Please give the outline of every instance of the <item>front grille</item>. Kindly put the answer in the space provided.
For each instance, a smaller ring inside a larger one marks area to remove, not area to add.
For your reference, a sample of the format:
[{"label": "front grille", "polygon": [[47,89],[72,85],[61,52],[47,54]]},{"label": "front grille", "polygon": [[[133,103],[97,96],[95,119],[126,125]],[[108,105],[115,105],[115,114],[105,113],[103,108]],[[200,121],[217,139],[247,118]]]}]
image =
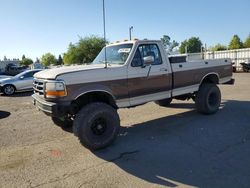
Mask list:
[{"label": "front grille", "polygon": [[34,93],[38,95],[44,95],[44,82],[42,80],[34,79],[33,85]]}]

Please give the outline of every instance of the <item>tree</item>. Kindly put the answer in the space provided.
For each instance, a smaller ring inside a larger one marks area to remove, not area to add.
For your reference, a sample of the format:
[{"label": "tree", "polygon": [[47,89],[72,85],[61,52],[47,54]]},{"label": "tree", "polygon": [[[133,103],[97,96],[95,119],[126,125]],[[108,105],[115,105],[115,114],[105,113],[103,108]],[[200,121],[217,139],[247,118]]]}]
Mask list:
[{"label": "tree", "polygon": [[217,43],[219,44],[217,44],[209,49],[212,51],[220,51],[227,50],[227,47],[224,45]]},{"label": "tree", "polygon": [[33,64],[33,60],[29,58],[24,58],[26,57],[23,58],[22,56],[22,59],[20,63],[21,65],[28,66],[32,64]]},{"label": "tree", "polygon": [[43,55],[41,59],[41,63],[44,67],[48,67],[50,65],[56,65],[57,61],[54,55],[50,53],[47,53]]},{"label": "tree", "polygon": [[249,35],[246,39],[244,43],[244,48],[250,48],[250,33]]},{"label": "tree", "polygon": [[229,44],[229,49],[238,49],[243,48],[243,44],[241,40],[238,35],[234,35]]},{"label": "tree", "polygon": [[163,38],[162,36],[161,40],[166,50],[170,52],[174,50],[173,49],[179,45],[179,43],[178,42],[174,40],[171,42],[171,38],[167,35],[163,35]]},{"label": "tree", "polygon": [[25,55],[22,55],[22,60],[24,60],[26,58]]},{"label": "tree", "polygon": [[57,65],[63,65],[63,60],[60,54],[57,61]]},{"label": "tree", "polygon": [[187,49],[187,53],[196,53],[201,51],[202,43],[200,39],[198,38],[200,37],[191,37],[190,39],[186,40],[183,41],[180,46],[179,51],[181,53],[185,53],[186,51],[186,47]]},{"label": "tree", "polygon": [[73,64],[78,64],[91,63],[95,58],[101,50],[105,45],[105,43],[104,39],[96,36],[89,36],[91,37],[80,38],[79,42],[75,44],[70,43],[68,49],[68,50],[64,55],[63,60],[64,64],[68,65]]}]

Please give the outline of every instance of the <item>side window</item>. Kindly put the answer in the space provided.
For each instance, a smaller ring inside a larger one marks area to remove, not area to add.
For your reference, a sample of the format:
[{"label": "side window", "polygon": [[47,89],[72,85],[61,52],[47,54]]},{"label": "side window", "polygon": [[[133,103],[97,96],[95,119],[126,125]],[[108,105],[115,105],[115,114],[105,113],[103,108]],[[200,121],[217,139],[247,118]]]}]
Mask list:
[{"label": "side window", "polygon": [[132,67],[135,67],[142,66],[143,62],[143,58],[149,56],[153,56],[154,58],[154,63],[153,61],[152,65],[157,65],[162,64],[162,60],[160,52],[158,46],[155,44],[143,44],[145,45],[140,45],[137,49],[136,54],[135,52],[134,58],[131,64]]},{"label": "side window", "polygon": [[150,52],[154,57],[155,60],[154,61],[153,65],[157,65],[162,64],[162,60],[160,52],[158,46],[155,44],[151,45],[150,46]]},{"label": "side window", "polygon": [[25,74],[24,73],[24,78],[29,78],[33,77],[34,72],[29,72]]},{"label": "side window", "polygon": [[137,67],[142,66],[143,62],[142,61],[141,54],[139,48],[138,48],[135,53],[134,57],[131,64],[132,67]]}]

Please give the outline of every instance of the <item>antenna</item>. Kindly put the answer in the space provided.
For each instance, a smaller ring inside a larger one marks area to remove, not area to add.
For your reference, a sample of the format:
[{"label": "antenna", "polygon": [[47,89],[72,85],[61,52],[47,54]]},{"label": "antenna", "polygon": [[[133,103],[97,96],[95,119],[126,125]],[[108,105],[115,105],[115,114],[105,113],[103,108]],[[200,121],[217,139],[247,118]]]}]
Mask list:
[{"label": "antenna", "polygon": [[133,30],[133,26],[130,26],[129,29],[129,36],[130,40],[132,40],[132,36],[131,31]]},{"label": "antenna", "polygon": [[104,46],[105,54],[105,68],[107,68],[107,59],[106,44],[106,32],[105,17],[105,0],[103,0],[103,26],[104,36],[105,48]]}]

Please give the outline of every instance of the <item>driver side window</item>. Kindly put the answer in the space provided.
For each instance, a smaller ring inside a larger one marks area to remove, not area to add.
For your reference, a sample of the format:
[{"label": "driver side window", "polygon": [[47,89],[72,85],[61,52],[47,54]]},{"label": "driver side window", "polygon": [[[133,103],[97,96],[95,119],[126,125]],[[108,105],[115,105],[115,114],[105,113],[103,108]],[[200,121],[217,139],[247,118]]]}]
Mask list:
[{"label": "driver side window", "polygon": [[143,58],[148,56],[152,56],[154,59],[154,63],[153,61],[152,65],[157,65],[162,64],[162,60],[160,52],[158,46],[155,44],[145,44],[143,45],[139,45],[139,47],[138,47],[131,64],[132,67],[138,67],[143,65]]}]

